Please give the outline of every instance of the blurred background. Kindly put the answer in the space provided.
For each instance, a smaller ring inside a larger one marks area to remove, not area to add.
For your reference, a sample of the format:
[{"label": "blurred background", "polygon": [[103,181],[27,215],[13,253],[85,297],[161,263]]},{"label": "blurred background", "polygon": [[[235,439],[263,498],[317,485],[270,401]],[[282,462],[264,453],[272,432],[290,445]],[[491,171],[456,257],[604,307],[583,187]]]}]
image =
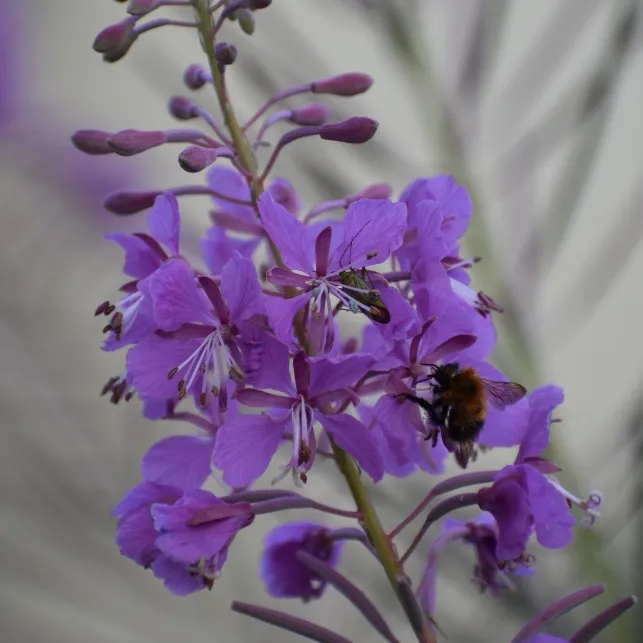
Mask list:
[{"label": "blurred background", "polygon": [[[453,547],[442,556],[438,616],[451,641],[508,641],[527,617],[562,594],[589,583],[606,582],[607,594],[556,623],[551,633],[570,634],[589,615],[629,592],[643,596],[642,369],[643,149],[640,120],[643,109],[642,3],[635,0],[354,0],[280,0],[257,16],[257,32],[249,38],[231,24],[224,34],[241,52],[228,80],[237,111],[246,118],[276,89],[346,71],[365,71],[377,79],[364,96],[333,103],[337,119],[363,113],[381,122],[377,137],[366,146],[342,146],[309,139],[296,144],[281,158],[275,174],[289,178],[309,205],[383,181],[392,183],[397,193],[415,177],[451,171],[470,190],[476,208],[465,251],[485,258],[474,270],[474,284],[501,302],[507,312],[497,317],[500,339],[494,360],[510,378],[531,387],[553,381],[566,389],[551,456],[566,470],[560,479],[581,497],[598,488],[606,495],[602,517],[594,531],[579,531],[575,545],[565,551],[540,553],[537,575],[500,599],[479,595],[471,582],[473,558],[464,548]],[[90,48],[96,32],[124,16],[124,6],[107,0],[0,1],[0,315],[2,440],[0,444],[0,618],[7,643],[55,642],[299,641],[228,611],[233,598],[270,605],[256,576],[261,537],[274,523],[265,516],[241,537],[215,590],[184,598],[171,597],[155,578],[120,556],[113,540],[112,507],[138,479],[138,460],[151,443],[177,429],[142,421],[137,403],[114,407],[98,395],[107,378],[122,372],[124,355],[100,352],[102,322],[92,317],[96,304],[115,295],[120,282],[121,252],[101,238],[112,230],[143,230],[144,214],[120,219],[101,210],[103,196],[122,186],[159,188],[201,181],[182,172],[170,147],[132,158],[84,157],[70,146],[69,136],[75,129],[171,128],[165,107],[170,94],[185,93],[180,78],[187,63],[203,61],[194,32],[161,28],[140,39],[123,61],[108,66]],[[357,642],[373,636],[359,615],[329,588],[323,601],[308,606],[276,604],[332,627]],[[393,626],[405,624],[384,581],[354,544],[342,568],[377,600]],[[389,529],[401,519],[399,508],[423,497],[428,480],[418,477],[379,486],[375,494]],[[193,249],[207,224],[207,199],[183,200],[186,246]],[[643,619],[639,608],[608,630],[600,641],[639,642]],[[317,497],[339,494],[342,487],[329,467],[310,484]],[[510,461],[508,452],[482,457],[483,468]],[[411,573],[419,575],[427,547],[421,548]]]}]

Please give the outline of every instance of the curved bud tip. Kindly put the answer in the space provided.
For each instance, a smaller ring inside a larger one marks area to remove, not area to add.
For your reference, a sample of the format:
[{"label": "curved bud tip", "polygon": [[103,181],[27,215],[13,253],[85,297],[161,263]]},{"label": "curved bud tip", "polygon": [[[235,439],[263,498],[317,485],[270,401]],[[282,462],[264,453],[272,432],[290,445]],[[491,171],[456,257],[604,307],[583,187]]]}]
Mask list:
[{"label": "curved bud tip", "polygon": [[208,79],[208,74],[202,66],[197,64],[193,64],[188,66],[183,75],[183,82],[189,89],[194,90],[199,89],[205,85]]},{"label": "curved bud tip", "polygon": [[158,146],[162,144],[166,141],[166,134],[162,131],[141,131],[130,129],[121,131],[109,136],[107,140],[107,145],[116,153],[122,156],[129,156],[137,154]]},{"label": "curved bud tip", "polygon": [[157,0],[130,0],[127,8],[127,12],[131,15],[136,16],[143,16],[152,11],[158,6]]},{"label": "curved bud tip", "polygon": [[79,150],[87,154],[96,155],[110,154],[115,151],[107,144],[107,140],[111,133],[100,130],[87,129],[83,130],[79,130],[72,135],[71,140],[74,146]]},{"label": "curved bud tip", "polygon": [[179,164],[183,170],[192,173],[200,172],[216,161],[217,157],[217,151],[213,149],[208,149],[197,146],[190,146],[182,150],[178,158]]},{"label": "curved bud tip", "polygon": [[318,126],[326,123],[330,115],[330,109],[328,106],[321,104],[313,104],[304,107],[293,109],[288,120],[294,124],[302,126]]},{"label": "curved bud tip", "polygon": [[320,131],[320,137],[325,140],[335,141],[354,144],[358,144],[366,142],[372,138],[376,132],[379,126],[378,122],[367,117],[353,117],[344,121],[321,126]]},{"label": "curved bud tip", "polygon": [[339,75],[334,77],[313,82],[311,86],[312,93],[323,93],[344,96],[351,96],[363,93],[369,89],[373,83],[373,78],[367,74],[354,72]]},{"label": "curved bud tip", "polygon": [[134,29],[136,18],[129,17],[122,21],[104,28],[96,37],[92,46],[95,51],[99,53],[109,55],[121,49],[132,42],[135,38]]},{"label": "curved bud tip", "polygon": [[197,109],[195,103],[187,98],[179,96],[175,96],[170,99],[168,106],[168,110],[172,116],[180,120],[188,120],[198,116]]},{"label": "curved bud tip", "polygon": [[225,42],[217,42],[215,48],[215,58],[219,64],[224,66],[231,65],[234,63],[237,57],[237,49],[234,44]]},{"label": "curved bud tip", "polygon": [[134,214],[146,209],[151,208],[157,196],[163,193],[161,191],[155,191],[127,192],[116,192],[109,195],[104,202],[104,207],[109,211],[115,214],[124,215]]}]

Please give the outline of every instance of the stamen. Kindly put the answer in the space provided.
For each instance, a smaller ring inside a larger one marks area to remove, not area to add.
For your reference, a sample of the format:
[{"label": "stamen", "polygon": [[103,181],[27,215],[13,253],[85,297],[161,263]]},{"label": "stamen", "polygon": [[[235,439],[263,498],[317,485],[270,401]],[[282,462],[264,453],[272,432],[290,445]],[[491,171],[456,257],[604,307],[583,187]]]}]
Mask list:
[{"label": "stamen", "polygon": [[592,528],[601,514],[600,508],[604,499],[603,493],[595,489],[590,493],[587,500],[580,499],[572,494],[563,487],[560,484],[556,479],[551,476],[547,476],[548,481],[564,496],[571,510],[573,505],[580,507],[585,513],[581,521],[581,525],[585,528]]}]

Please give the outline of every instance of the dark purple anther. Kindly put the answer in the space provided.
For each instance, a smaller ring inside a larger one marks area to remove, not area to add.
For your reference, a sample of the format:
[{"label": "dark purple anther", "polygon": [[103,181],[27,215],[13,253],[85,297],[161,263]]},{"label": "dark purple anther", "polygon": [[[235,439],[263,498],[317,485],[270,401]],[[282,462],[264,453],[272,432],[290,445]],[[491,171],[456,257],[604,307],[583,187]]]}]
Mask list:
[{"label": "dark purple anther", "polygon": [[377,121],[366,117],[353,117],[344,121],[321,126],[319,134],[322,139],[327,140],[355,144],[364,143],[371,139],[377,131],[378,125]]},{"label": "dark purple anther", "polygon": [[342,74],[334,77],[313,82],[311,88],[311,93],[324,93],[345,96],[351,96],[363,93],[369,89],[373,83],[373,78],[367,74],[355,72]]}]

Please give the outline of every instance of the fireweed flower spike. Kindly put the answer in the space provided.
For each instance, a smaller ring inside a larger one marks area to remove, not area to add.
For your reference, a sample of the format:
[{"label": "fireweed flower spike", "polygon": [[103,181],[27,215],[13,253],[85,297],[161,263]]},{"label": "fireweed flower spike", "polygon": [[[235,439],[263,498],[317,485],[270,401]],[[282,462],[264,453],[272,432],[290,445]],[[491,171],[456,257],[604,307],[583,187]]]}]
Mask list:
[{"label": "fireweed flower spike", "polygon": [[[461,257],[460,242],[474,213],[466,188],[447,175],[413,179],[398,197],[383,179],[305,206],[294,185],[272,175],[272,168],[293,142],[309,138],[359,145],[375,135],[379,123],[359,114],[337,123],[327,104],[316,102],[323,94],[348,98],[368,91],[374,80],[365,73],[349,72],[279,90],[259,106],[242,106],[248,120],[240,121],[229,88],[245,54],[244,39],[260,28],[261,11],[271,4],[269,0],[129,0],[126,17],[98,33],[92,46],[108,62],[120,61],[153,30],[179,27],[194,34],[203,49],[204,60],[186,61],[183,82],[189,95],[168,97],[168,114],[180,124],[157,130],[140,123],[113,133],[99,128],[78,130],[71,138],[76,149],[86,154],[130,156],[179,148],[172,160],[177,171],[203,177],[203,183],[111,193],[104,205],[113,214],[129,216],[148,210],[148,231],[109,235],[125,252],[120,301],[100,303],[95,314],[106,317],[104,351],[127,350],[126,369],[102,389],[112,401],[140,399],[145,418],[190,426],[154,443],[142,457],[141,480],[116,507],[116,542],[122,554],[152,573],[176,596],[212,588],[226,563],[234,564],[238,531],[260,526],[263,514],[303,509],[350,522],[335,527],[311,521],[280,524],[266,536],[258,574],[270,596],[320,600],[329,585],[364,616],[368,625],[390,643],[398,641],[368,595],[342,574],[340,555],[345,540],[358,540],[382,569],[419,643],[437,643],[441,630],[436,622],[437,568],[444,547],[467,547],[474,559],[473,578],[478,588],[494,595],[534,570],[530,544],[532,535],[544,549],[571,546],[578,508],[584,512],[581,524],[589,527],[598,518],[602,495],[577,498],[552,476],[560,469],[544,457],[550,438],[551,413],[563,403],[563,390],[553,385],[537,388],[504,410],[488,408],[481,428],[462,451],[445,429],[454,407],[431,377],[436,368],[450,363],[473,369],[481,379],[507,380],[488,360],[495,346],[494,314],[502,308],[471,284],[479,257]],[[428,493],[416,507],[400,512],[398,525],[386,534],[368,487],[388,474],[400,485],[412,472],[424,477]],[[269,468],[285,465],[274,483],[303,486],[321,460],[334,462],[346,489],[333,506],[287,488],[263,488],[257,482]],[[342,634],[284,612],[234,601],[232,610],[324,643],[347,643]],[[193,257],[180,243],[180,200],[189,196],[210,197],[209,228],[200,242],[201,258]],[[561,599],[527,621],[512,643],[561,643],[544,632],[551,620],[603,591],[599,585]],[[503,469],[465,472],[433,483],[429,476],[442,472],[450,450],[464,467],[475,443],[486,448],[518,447]],[[568,640],[586,643],[636,602],[630,596],[599,613]],[[425,519],[406,552],[399,551],[394,540],[419,517]],[[219,111],[207,110],[192,92],[214,93]],[[410,555],[426,541],[424,566],[407,566]],[[453,510],[470,508],[478,512],[456,523],[447,517]],[[359,333],[344,327],[348,311],[359,316]],[[446,420],[428,410],[435,400],[446,407]],[[435,539],[424,538],[435,522],[442,523]],[[294,96],[304,101],[295,107],[281,103]],[[205,490],[212,482],[224,488],[224,493]],[[218,37],[225,23],[227,41]]]}]

